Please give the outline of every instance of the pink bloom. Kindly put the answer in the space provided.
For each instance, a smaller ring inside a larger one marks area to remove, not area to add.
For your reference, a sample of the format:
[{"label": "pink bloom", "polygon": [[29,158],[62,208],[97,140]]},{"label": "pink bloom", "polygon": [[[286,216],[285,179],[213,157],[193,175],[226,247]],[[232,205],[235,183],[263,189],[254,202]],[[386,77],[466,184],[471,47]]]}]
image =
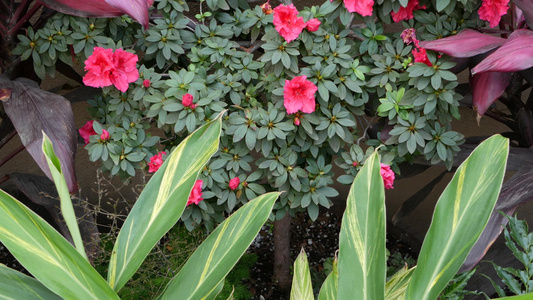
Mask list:
[{"label": "pink bloom", "polygon": [[150,162],[148,163],[149,167],[149,171],[150,173],[155,172],[160,168],[163,163],[162,155],[167,153],[163,151],[161,152],[160,152],[156,155],[155,155],[150,158]]},{"label": "pink bloom", "polygon": [[294,119],[294,124],[297,126],[299,126],[301,123],[300,119],[297,117],[295,118]]},{"label": "pink bloom", "polygon": [[427,56],[426,49],[419,47],[417,42],[416,47],[416,48],[412,50],[412,54],[414,57],[414,61],[424,63],[429,66],[432,66],[432,64],[428,58]]},{"label": "pink bloom", "polygon": [[400,6],[398,12],[396,12],[392,11],[391,14],[393,21],[397,23],[403,20],[408,20],[413,18],[413,11],[416,10],[420,9],[424,9],[427,7],[425,6],[419,6],[419,1],[417,0],[409,0],[407,5],[406,7]]},{"label": "pink bloom", "polygon": [[92,55],[85,61],[85,70],[89,72],[84,76],[83,81],[85,85],[95,87],[103,87],[113,85],[122,92],[125,92],[128,88],[129,83],[136,81],[139,77],[139,74],[136,65],[138,59],[137,55],[125,51],[121,49],[117,49],[113,54],[113,49],[104,49],[100,47],[95,47]]},{"label": "pink bloom", "polygon": [[358,162],[356,161],[354,161],[352,165],[354,166],[354,167],[358,165]]},{"label": "pink bloom", "polygon": [[416,30],[413,28],[410,28],[403,30],[401,34],[401,38],[402,38],[404,43],[408,45],[411,43],[419,44],[418,43],[418,41],[416,37]]},{"label": "pink bloom", "polygon": [[90,141],[90,137],[91,135],[95,135],[97,134],[93,128],[94,119],[90,121],[88,121],[83,127],[79,129],[80,136],[84,139],[86,146]]},{"label": "pink bloom", "polygon": [[309,32],[313,32],[318,30],[321,23],[317,18],[313,18],[306,23],[306,27]]},{"label": "pink bloom", "polygon": [[383,179],[385,189],[393,189],[393,183],[395,178],[395,174],[394,173],[391,169],[390,166],[385,164],[381,163],[381,166],[380,173]]},{"label": "pink bloom", "polygon": [[315,111],[315,95],[317,88],[315,84],[308,80],[306,76],[297,76],[290,81],[288,80],[285,81],[284,94],[284,105],[286,109],[288,114],[296,113],[299,110],[305,113],[311,113]]},{"label": "pink bloom", "polygon": [[231,179],[229,183],[229,188],[232,190],[236,190],[238,187],[240,183],[240,179],[238,177],[234,177],[236,178]]},{"label": "pink bloom", "polygon": [[185,107],[189,107],[193,109],[197,106],[194,104],[193,103],[193,96],[191,94],[187,93],[182,98],[182,103]]},{"label": "pink bloom", "polygon": [[344,0],[344,3],[347,10],[352,13],[356,12],[363,16],[371,16],[372,14],[374,2],[373,0]]},{"label": "pink bloom", "polygon": [[146,79],[143,81],[143,86],[146,88],[150,87],[150,80]]},{"label": "pink bloom", "polygon": [[507,13],[509,0],[483,0],[481,6],[478,11],[480,19],[485,20],[490,22],[490,27],[494,27],[498,25],[501,19],[501,17]]},{"label": "pink bloom", "polygon": [[291,4],[287,6],[283,5],[277,6],[274,10],[274,16],[273,23],[276,29],[281,36],[289,43],[297,38],[298,36],[306,26],[306,24],[301,16],[297,18],[298,12],[294,5]]},{"label": "pink bloom", "polygon": [[104,129],[103,128],[102,133],[100,136],[100,140],[102,141],[106,141],[110,139],[110,135],[108,131]]},{"label": "pink bloom", "polygon": [[187,202],[187,206],[188,206],[193,203],[197,205],[198,204],[203,200],[202,195],[202,189],[203,181],[201,180],[197,180],[189,196],[189,198]]}]

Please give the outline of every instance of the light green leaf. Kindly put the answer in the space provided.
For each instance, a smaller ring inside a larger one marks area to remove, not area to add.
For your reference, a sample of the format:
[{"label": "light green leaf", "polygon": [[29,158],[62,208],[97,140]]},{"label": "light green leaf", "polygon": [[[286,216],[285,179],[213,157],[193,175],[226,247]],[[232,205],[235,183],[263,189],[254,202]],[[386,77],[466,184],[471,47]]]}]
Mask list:
[{"label": "light green leaf", "polygon": [[74,242],[76,249],[86,260],[87,258],[75,214],[66,181],[63,175],[60,160],[55,154],[52,143],[48,136],[43,131],[43,138],[42,149],[54,181],[60,200],[61,212]]},{"label": "light green leaf", "polygon": [[117,295],[79,252],[53,228],[44,220],[8,194],[0,190],[0,240],[26,269],[47,288],[64,299],[119,299]]},{"label": "light green leaf", "polygon": [[41,283],[37,280],[22,273],[12,269],[2,264],[0,264],[0,282],[0,298],[5,299],[31,300],[38,299],[61,299],[61,298],[49,290]]},{"label": "light green leaf", "polygon": [[380,166],[378,156],[375,151],[367,160],[355,179],[348,196],[346,209],[343,217],[340,235],[338,292],[337,299],[358,299],[363,300],[384,299],[386,274],[385,219],[384,187],[380,172]]},{"label": "light green leaf", "polygon": [[178,274],[173,278],[160,298],[165,299],[202,299],[214,289],[225,277],[234,266],[256,236],[270,214],[279,193],[267,193],[250,201],[217,227],[209,237],[198,247]]},{"label": "light green leaf", "polygon": [[527,293],[527,294],[511,296],[509,297],[497,298],[493,300],[529,300],[533,298],[533,293]]},{"label": "light green leaf", "polygon": [[430,228],[425,238],[419,257],[418,264],[414,272],[406,294],[406,299],[436,299],[440,293],[457,272],[486,225],[498,197],[503,180],[509,149],[509,141],[498,134],[480,144],[458,169],[437,203]]},{"label": "light green leaf", "polygon": [[408,265],[406,265],[395,273],[387,282],[385,288],[385,299],[390,300],[403,300],[405,296],[405,292],[409,283],[414,270],[414,268],[408,269]]},{"label": "light green leaf", "polygon": [[310,272],[306,254],[303,248],[297,258],[294,264],[294,271],[291,291],[290,296],[290,300],[303,300],[314,299],[313,291]]},{"label": "light green leaf", "polygon": [[217,151],[221,129],[221,116],[203,126],[191,134],[173,151],[160,168],[153,176],[142,192],[128,216],[117,238],[110,260],[107,280],[112,288],[117,291],[127,282],[136,271],[154,246],[161,238],[177,221],[185,208],[188,198],[200,171],[210,158]]},{"label": "light green leaf", "polygon": [[333,269],[324,282],[320,290],[318,299],[321,300],[336,300],[337,298],[338,271],[338,260],[336,256],[333,263]]}]

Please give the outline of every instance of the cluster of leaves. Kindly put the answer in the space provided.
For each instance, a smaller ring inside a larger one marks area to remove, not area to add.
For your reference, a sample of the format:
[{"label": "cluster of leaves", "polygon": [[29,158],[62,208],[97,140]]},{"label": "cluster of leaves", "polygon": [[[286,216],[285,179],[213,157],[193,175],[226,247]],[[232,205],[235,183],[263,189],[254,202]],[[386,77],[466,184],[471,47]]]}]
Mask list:
[{"label": "cluster of leaves", "polygon": [[[397,163],[422,155],[433,163],[444,162],[449,168],[464,136],[451,130],[451,120],[458,117],[459,95],[453,91],[458,80],[451,70],[455,65],[446,58],[428,54],[433,66],[412,62],[411,45],[405,45],[398,33],[385,33],[383,23],[390,23],[390,12],[407,1],[376,1],[379,23],[348,12],[340,0],[299,11],[305,21],[316,17],[322,23],[314,33],[304,30],[295,41],[287,43],[273,27],[273,16],[259,6],[250,7],[245,1],[216,0],[201,2],[201,11],[194,21],[183,14],[189,10],[186,2],[161,0],[154,3],[151,26],[146,30],[126,16],[112,19],[88,19],[57,14],[40,30],[29,29],[26,36],[19,36],[20,42],[14,52],[26,59],[32,57],[38,75],[53,74],[57,60],[71,65],[85,60],[95,47],[114,48],[122,47],[139,54],[140,78],[124,93],[112,88],[104,88],[102,96],[90,101],[92,115],[110,134],[110,139],[102,143],[96,135],[87,146],[92,161],[101,161],[103,169],[125,177],[134,176],[159,149],[158,143],[170,150],[187,135],[222,111],[227,109],[219,151],[202,171],[204,202],[187,208],[182,217],[189,229],[203,222],[209,227],[239,206],[268,190],[285,191],[274,209],[276,217],[281,218],[286,212],[307,211],[312,219],[317,219],[320,205],[327,208],[338,194],[331,186],[336,178],[332,170],[334,160],[346,172],[336,179],[343,183],[351,183],[365,158],[378,148],[383,162],[389,164],[398,172]],[[422,38],[436,38],[453,34],[470,24],[472,5],[463,1],[443,1],[448,3],[442,13],[435,13],[431,3],[426,3],[428,10],[415,11],[415,19],[404,23],[405,28],[415,27]],[[285,80],[304,75],[318,87],[314,113],[287,114],[283,102]],[[195,106],[184,106],[181,101],[186,93],[193,96]],[[237,176],[240,183],[237,189],[229,189],[229,181]],[[155,137],[145,131],[153,126],[161,129]],[[352,26],[354,19],[362,19],[362,25]]]}]

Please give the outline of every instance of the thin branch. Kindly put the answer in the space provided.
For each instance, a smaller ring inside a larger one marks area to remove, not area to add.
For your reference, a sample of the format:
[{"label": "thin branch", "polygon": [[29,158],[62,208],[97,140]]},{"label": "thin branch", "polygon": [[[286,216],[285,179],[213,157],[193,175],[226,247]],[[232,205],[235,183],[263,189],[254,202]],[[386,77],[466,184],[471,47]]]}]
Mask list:
[{"label": "thin branch", "polygon": [[30,19],[42,6],[41,4],[37,3],[35,3],[29,11],[10,29],[8,33],[8,37],[13,37],[22,27],[26,22],[30,20]]},{"label": "thin branch", "polygon": [[0,179],[0,184],[4,183],[5,182],[10,179],[10,176],[8,175],[6,175],[1,178]]},{"label": "thin branch", "polygon": [[351,26],[354,19],[355,14],[352,13],[349,21],[345,28],[346,29],[351,29]]},{"label": "thin branch", "polygon": [[373,121],[376,116],[375,114],[370,121],[368,121],[364,118],[363,118],[367,124],[367,125],[364,130],[362,136],[359,138],[358,138],[356,142],[359,147],[361,141],[366,138],[368,130],[372,127]]},{"label": "thin branch", "polygon": [[0,168],[3,165],[19,153],[25,149],[25,147],[26,146],[22,145],[16,149],[6,156],[1,160],[0,161]]},{"label": "thin branch", "polygon": [[6,135],[0,142],[0,149],[12,139],[17,133],[16,129],[14,129]]},{"label": "thin branch", "polygon": [[516,131],[518,130],[518,126],[517,125],[513,120],[504,118],[497,114],[489,110],[488,109],[485,113],[485,115],[507,126],[514,131]]},{"label": "thin branch", "polygon": [[21,18],[22,15],[26,13],[28,9],[31,2],[30,0],[22,0],[22,1],[18,6],[10,22],[10,27],[13,27],[17,21]]}]

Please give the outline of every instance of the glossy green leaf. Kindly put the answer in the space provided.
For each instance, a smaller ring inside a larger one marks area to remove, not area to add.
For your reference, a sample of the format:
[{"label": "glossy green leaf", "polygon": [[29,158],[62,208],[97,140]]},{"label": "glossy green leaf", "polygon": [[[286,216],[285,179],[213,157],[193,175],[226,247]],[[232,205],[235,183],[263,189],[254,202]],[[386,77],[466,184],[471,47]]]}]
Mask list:
[{"label": "glossy green leaf", "polygon": [[340,235],[340,244],[338,268],[339,274],[337,299],[359,299],[364,300],[383,299],[385,292],[386,268],[386,253],[385,242],[386,238],[385,227],[385,210],[383,181],[380,174],[380,165],[377,153],[375,153],[368,158],[363,167],[358,173],[350,190],[347,201],[347,206],[343,217]]},{"label": "glossy green leaf", "polygon": [[509,141],[498,134],[480,144],[458,169],[437,203],[430,228],[425,238],[419,257],[418,264],[414,272],[406,294],[406,299],[436,299],[440,293],[457,272],[486,225],[498,197],[503,180],[509,148]]},{"label": "glossy green leaf", "polygon": [[160,298],[165,299],[201,299],[212,292],[230,271],[254,239],[269,216],[279,193],[267,193],[250,201],[217,227],[209,237],[198,247],[178,274],[173,278]]},{"label": "glossy green leaf", "polygon": [[313,291],[310,272],[306,254],[303,248],[297,258],[294,264],[294,271],[291,290],[290,297],[291,300],[303,300],[314,299]]},{"label": "glossy green leaf", "polygon": [[79,253],[86,259],[87,258],[78,225],[72,202],[65,178],[62,171],[61,161],[55,154],[52,143],[48,136],[43,131],[43,138],[42,149],[60,199],[61,212],[74,242],[74,244]]},{"label": "glossy green leaf", "polygon": [[5,299],[31,300],[46,299],[62,299],[52,292],[37,280],[22,273],[12,269],[0,263],[0,276],[3,280],[0,280],[0,298]]},{"label": "glossy green leaf", "polygon": [[127,218],[117,238],[110,260],[107,280],[112,288],[117,292],[132,277],[151,250],[166,232],[171,229],[180,217],[185,207],[191,191],[201,170],[218,148],[221,129],[221,118],[220,115],[217,119],[201,127],[186,138],[169,156],[157,172],[152,177],[142,192]]},{"label": "glossy green leaf", "polygon": [[118,299],[117,295],[84,257],[79,254],[73,246],[45,221],[28,208],[0,189],[0,240],[23,266],[48,289],[65,299]]},{"label": "glossy green leaf", "polygon": [[322,286],[319,293],[319,300],[336,300],[337,298],[338,271],[338,260],[336,256],[333,263],[333,268],[331,272],[327,277]]}]

